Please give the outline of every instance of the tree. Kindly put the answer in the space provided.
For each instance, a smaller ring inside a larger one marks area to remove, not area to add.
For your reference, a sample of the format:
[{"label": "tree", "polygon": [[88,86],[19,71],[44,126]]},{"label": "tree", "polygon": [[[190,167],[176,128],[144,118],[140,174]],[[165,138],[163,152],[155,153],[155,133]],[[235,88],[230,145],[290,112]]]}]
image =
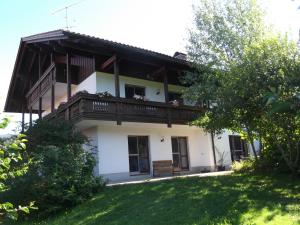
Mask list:
[{"label": "tree", "polygon": [[183,80],[190,86],[184,96],[195,101],[205,100],[210,102],[205,113],[194,124],[204,127],[207,131],[218,132],[227,129],[241,133],[252,145],[253,153],[256,153],[253,143],[254,139],[260,139],[272,151],[277,151],[281,149],[281,155],[287,165],[294,174],[299,168],[298,151],[294,148],[299,145],[298,115],[294,105],[299,104],[295,101],[299,88],[299,79],[297,75],[300,70],[299,52],[294,42],[283,36],[272,31],[263,21],[263,12],[254,0],[241,0],[207,1],[203,0],[195,10],[195,29],[190,31],[190,39],[188,47],[188,54],[197,72],[187,74]]},{"label": "tree", "polygon": [[55,120],[49,121],[43,120],[39,120],[35,122],[34,126],[27,131],[28,141],[28,155],[33,160],[26,175],[16,181],[13,182],[10,194],[13,198],[12,201],[21,204],[28,199],[34,199],[39,209],[34,215],[44,217],[63,209],[75,206],[77,204],[81,203],[103,187],[103,181],[99,178],[93,175],[94,166],[96,161],[92,152],[85,151],[82,145],[88,145],[88,141],[86,137],[78,131],[71,122],[62,120]]},{"label": "tree", "polygon": [[[27,172],[29,161],[24,161],[22,157],[23,153],[26,149],[26,144],[25,146],[26,140],[24,134],[20,134],[15,138],[5,140],[1,140],[0,145],[0,194],[6,191],[11,187],[5,183],[9,179],[13,179],[13,180],[17,177],[23,176]],[[20,211],[28,214],[30,209],[35,209],[33,202],[30,202],[28,206],[20,206],[16,207],[10,202],[6,201],[4,202],[0,202],[0,218],[6,216],[12,219],[17,219],[18,215]],[[5,118],[0,122],[0,129],[6,128],[9,123],[9,119]]]}]

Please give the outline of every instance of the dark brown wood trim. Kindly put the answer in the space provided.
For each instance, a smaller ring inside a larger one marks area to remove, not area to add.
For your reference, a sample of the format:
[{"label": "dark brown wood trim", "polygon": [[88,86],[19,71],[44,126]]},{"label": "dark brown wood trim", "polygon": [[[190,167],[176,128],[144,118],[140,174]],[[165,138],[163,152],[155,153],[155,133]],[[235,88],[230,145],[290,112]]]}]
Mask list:
[{"label": "dark brown wood trim", "polygon": [[29,110],[29,126],[31,129],[32,125],[32,107],[30,107]]},{"label": "dark brown wood trim", "polygon": [[70,62],[70,57],[68,52],[66,55],[66,65],[67,81],[67,100],[69,101],[71,97],[71,77]]},{"label": "dark brown wood trim", "polygon": [[42,97],[40,97],[39,100],[39,107],[38,111],[39,119],[43,118],[42,117]]},{"label": "dark brown wood trim", "polygon": [[55,91],[56,75],[56,70],[55,67],[53,72],[52,73],[51,91],[51,112],[54,112],[55,108]]},{"label": "dark brown wood trim", "polygon": [[84,119],[95,120],[100,120],[117,121],[117,124],[121,124],[121,121],[153,123],[186,124],[198,118],[203,109],[190,106],[174,106],[169,104],[156,102],[146,101],[146,102],[133,99],[110,97],[106,98],[91,94],[83,93],[78,93],[72,97],[69,102],[59,106],[57,110],[49,114],[44,118],[49,119],[57,117],[65,119],[69,118],[70,120],[79,121]]},{"label": "dark brown wood trim", "polygon": [[168,82],[167,73],[165,69],[164,76],[164,88],[165,102],[168,103],[169,102],[169,98],[168,93],[169,93],[168,88]]},{"label": "dark brown wood trim", "polygon": [[21,129],[21,133],[24,133],[25,127],[25,113],[24,106],[22,106],[22,116]]},{"label": "dark brown wood trim", "polygon": [[102,64],[100,68],[102,69],[100,70],[105,70],[108,66],[115,62],[117,59],[116,55],[114,55],[108,59],[103,63]]},{"label": "dark brown wood trim", "polygon": [[117,60],[115,60],[114,63],[114,71],[115,87],[115,95],[116,97],[120,97],[120,92],[119,77],[119,64]]}]

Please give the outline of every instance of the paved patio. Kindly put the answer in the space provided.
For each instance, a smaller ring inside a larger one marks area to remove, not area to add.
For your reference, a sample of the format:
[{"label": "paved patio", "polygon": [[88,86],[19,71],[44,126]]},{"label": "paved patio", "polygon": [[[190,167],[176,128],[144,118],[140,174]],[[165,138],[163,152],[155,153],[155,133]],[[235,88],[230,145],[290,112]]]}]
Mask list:
[{"label": "paved patio", "polygon": [[107,184],[107,186],[125,185],[132,184],[137,184],[144,183],[161,181],[165,180],[169,180],[181,177],[203,177],[220,176],[229,175],[234,172],[232,171],[222,171],[218,172],[215,172],[201,173],[182,175],[170,176],[166,177],[162,177],[150,178],[138,180],[132,181],[114,182]]}]

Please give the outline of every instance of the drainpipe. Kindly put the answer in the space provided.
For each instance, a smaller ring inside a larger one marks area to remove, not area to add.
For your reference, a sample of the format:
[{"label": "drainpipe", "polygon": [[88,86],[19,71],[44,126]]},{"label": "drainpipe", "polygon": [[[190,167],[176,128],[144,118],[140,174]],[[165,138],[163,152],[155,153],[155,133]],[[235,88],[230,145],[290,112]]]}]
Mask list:
[{"label": "drainpipe", "polygon": [[214,134],[215,133],[211,132],[211,136],[212,146],[213,153],[214,165],[214,170],[216,170],[217,166],[216,160],[215,145],[214,138]]}]

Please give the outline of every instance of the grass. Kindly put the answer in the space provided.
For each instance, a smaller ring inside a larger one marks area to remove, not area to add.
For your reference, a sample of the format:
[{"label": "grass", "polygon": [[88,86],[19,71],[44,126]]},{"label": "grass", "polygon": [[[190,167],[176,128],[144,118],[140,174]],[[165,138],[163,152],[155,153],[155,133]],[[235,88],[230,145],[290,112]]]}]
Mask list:
[{"label": "grass", "polygon": [[181,225],[212,224],[300,224],[300,180],[288,178],[284,176],[246,175],[233,174],[228,176],[197,178],[199,177],[185,178],[179,178],[171,180],[151,183],[109,187],[93,198],[81,205],[71,210],[69,210],[57,216],[41,222],[26,222],[21,224],[76,225],[108,225],[148,225],[152,224],[159,225],[179,224]]}]

